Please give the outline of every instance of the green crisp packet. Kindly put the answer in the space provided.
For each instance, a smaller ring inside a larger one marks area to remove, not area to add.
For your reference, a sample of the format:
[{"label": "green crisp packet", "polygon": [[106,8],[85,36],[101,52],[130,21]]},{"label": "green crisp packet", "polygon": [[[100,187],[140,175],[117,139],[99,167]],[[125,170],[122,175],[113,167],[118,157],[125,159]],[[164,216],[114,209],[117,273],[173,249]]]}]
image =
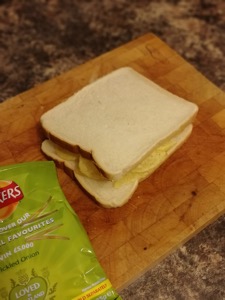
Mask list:
[{"label": "green crisp packet", "polygon": [[87,235],[77,216],[72,209],[66,199],[59,184],[54,162],[39,162],[32,162],[0,167],[0,299],[5,300],[79,300],[102,300],[121,299],[114,289],[97,259]]}]

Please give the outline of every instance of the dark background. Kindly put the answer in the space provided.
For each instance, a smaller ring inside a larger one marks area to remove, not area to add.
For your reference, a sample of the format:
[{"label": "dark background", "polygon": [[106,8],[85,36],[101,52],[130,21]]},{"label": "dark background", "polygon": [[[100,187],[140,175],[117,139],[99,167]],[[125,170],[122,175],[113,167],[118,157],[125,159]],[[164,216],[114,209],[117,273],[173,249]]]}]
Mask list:
[{"label": "dark background", "polygon": [[225,40],[224,36],[225,28],[225,0],[219,0],[159,0],[155,1],[139,0],[91,0],[87,1],[71,0],[34,0],[30,1],[24,0],[0,1],[0,97],[1,101],[30,88],[71,68],[103,53],[148,32],[152,32],[157,35],[220,87],[225,89]]}]

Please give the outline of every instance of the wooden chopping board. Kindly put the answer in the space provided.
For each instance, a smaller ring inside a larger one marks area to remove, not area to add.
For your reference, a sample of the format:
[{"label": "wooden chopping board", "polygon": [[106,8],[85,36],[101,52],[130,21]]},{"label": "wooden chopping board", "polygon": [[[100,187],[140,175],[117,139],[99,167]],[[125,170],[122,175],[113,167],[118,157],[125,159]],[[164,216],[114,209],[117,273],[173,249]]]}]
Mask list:
[{"label": "wooden chopping board", "polygon": [[74,182],[61,170],[57,169],[60,184],[68,200],[78,215],[90,238],[98,258],[115,288],[119,290],[138,277],[171,252],[225,212],[225,94],[202,75],[157,37],[151,34],[147,34],[142,37],[73,69],[62,75],[8,100],[0,105],[0,165],[46,159],[40,151],[40,145],[43,137],[40,131],[39,119],[42,113],[64,100],[85,85],[99,77],[119,67],[130,66],[166,89],[199,105],[199,111],[191,138],[150,177],[141,183],[131,200],[121,208],[113,209],[105,209],[100,207]]}]

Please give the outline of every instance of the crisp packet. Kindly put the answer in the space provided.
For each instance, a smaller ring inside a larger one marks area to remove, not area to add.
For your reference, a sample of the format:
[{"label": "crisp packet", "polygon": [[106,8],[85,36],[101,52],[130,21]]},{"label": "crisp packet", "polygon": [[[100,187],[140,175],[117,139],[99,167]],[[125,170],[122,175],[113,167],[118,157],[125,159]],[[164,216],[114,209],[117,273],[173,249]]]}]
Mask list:
[{"label": "crisp packet", "polygon": [[89,239],[78,217],[67,201],[59,184],[54,163],[50,161],[37,161],[0,167],[0,299],[5,300],[44,300],[112,300],[121,298],[114,289],[97,259]]}]

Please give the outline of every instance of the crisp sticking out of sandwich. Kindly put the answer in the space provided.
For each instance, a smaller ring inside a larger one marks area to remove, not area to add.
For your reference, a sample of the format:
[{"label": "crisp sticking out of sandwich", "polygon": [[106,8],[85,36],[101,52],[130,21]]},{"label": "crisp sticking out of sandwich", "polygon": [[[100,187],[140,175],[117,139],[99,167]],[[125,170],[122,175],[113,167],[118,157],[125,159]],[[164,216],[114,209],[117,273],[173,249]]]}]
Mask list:
[{"label": "crisp sticking out of sandwich", "polygon": [[130,68],[126,67],[117,70],[101,78],[82,89],[67,100],[44,114],[41,118],[41,124],[48,140],[43,143],[42,148],[43,152],[56,161],[61,161],[66,168],[74,171],[74,175],[80,183],[98,202],[107,207],[115,207],[123,205],[132,195],[139,182],[147,177],[157,168],[179,147],[183,144],[191,133],[193,120],[198,110],[196,105],[168,92],[137,72]]}]

